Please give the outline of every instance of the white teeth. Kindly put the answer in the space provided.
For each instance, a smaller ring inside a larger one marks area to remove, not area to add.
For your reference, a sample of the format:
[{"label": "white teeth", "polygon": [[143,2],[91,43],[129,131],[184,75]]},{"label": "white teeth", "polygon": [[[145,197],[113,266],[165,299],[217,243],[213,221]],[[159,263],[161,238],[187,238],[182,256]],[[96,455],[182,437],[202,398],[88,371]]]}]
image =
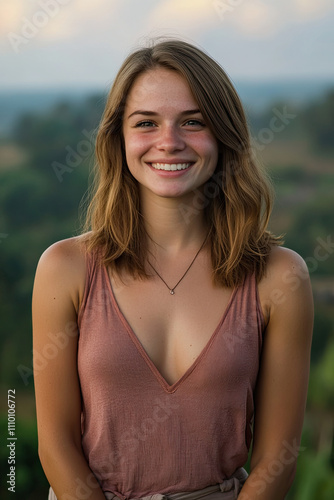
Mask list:
[{"label": "white teeth", "polygon": [[171,171],[182,170],[186,169],[190,167],[191,163],[175,164],[169,164],[155,163],[151,163],[152,167],[159,170]]}]

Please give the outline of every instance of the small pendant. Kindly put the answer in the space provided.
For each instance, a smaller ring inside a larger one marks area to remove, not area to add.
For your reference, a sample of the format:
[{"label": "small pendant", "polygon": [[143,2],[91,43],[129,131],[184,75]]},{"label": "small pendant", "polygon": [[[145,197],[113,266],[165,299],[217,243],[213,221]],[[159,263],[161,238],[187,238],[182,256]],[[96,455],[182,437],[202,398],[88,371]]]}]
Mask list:
[{"label": "small pendant", "polygon": [[175,293],[175,292],[172,288],[170,291],[171,296],[172,295],[176,294]]}]

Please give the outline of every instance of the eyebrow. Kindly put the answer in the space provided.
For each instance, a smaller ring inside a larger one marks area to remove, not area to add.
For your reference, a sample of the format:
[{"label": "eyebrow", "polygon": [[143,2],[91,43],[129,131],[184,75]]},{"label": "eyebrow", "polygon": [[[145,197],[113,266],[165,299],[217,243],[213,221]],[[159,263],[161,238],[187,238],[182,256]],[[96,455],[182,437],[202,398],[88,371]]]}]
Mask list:
[{"label": "eyebrow", "polygon": [[[135,115],[152,116],[157,116],[160,114],[152,111],[138,110],[136,111],[135,111],[128,116],[128,119],[133,116]],[[180,115],[183,116],[195,114],[199,114],[202,112],[198,109],[194,109],[192,110],[186,110],[181,112]]]}]

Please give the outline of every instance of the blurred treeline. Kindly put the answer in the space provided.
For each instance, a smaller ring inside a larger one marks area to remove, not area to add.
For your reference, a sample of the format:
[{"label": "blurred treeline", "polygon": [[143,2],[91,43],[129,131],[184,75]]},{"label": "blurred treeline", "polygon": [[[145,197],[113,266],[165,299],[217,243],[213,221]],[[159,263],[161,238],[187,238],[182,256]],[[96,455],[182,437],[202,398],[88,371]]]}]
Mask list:
[{"label": "blurred treeline", "polygon": [[[31,295],[35,270],[40,254],[53,242],[77,234],[80,230],[79,207],[88,188],[94,152],[94,137],[104,105],[104,96],[97,95],[89,98],[83,103],[63,102],[41,114],[30,113],[19,117],[9,133],[0,139],[1,166],[0,171],[0,242],[1,390],[1,436],[3,445],[7,436],[7,389],[16,389],[17,424],[16,473],[18,498],[41,500],[47,498],[47,482],[38,461],[32,372]],[[309,394],[297,475],[288,500],[328,500],[334,498],[334,463],[333,440],[334,394],[334,136],[334,89],[314,102],[295,108],[292,103],[278,102],[260,114],[248,112],[254,149],[271,175],[276,191],[276,200],[270,229],[277,233],[286,233],[285,244],[302,255],[308,264],[313,286],[316,311]],[[8,450],[5,445],[1,447],[1,477],[6,478]],[[6,481],[2,481],[0,498],[9,498]]]}]

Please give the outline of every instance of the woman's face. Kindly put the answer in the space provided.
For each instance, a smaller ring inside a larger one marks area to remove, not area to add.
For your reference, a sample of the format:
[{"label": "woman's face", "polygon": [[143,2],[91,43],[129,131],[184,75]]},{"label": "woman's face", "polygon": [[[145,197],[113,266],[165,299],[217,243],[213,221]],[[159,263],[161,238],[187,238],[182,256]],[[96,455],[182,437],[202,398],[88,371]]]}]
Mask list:
[{"label": "woman's face", "polygon": [[123,129],[127,164],[131,173],[141,186],[141,193],[145,194],[148,190],[158,196],[170,198],[188,195],[203,186],[212,175],[216,168],[218,157],[218,146],[217,141],[205,122],[186,80],[177,72],[163,68],[159,68],[142,73],[134,83],[128,96],[124,112]]}]

